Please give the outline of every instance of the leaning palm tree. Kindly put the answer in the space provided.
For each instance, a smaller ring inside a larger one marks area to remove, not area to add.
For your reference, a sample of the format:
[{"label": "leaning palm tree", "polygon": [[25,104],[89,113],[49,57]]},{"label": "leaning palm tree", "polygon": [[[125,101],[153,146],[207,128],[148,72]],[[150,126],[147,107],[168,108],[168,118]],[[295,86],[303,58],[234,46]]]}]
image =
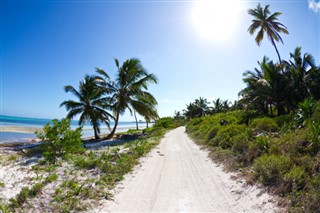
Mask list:
[{"label": "leaning palm tree", "polygon": [[67,118],[71,119],[80,114],[79,125],[83,125],[89,122],[93,126],[95,139],[99,139],[100,129],[100,124],[105,123],[109,127],[110,118],[114,117],[105,109],[110,109],[110,105],[108,103],[108,99],[105,95],[105,91],[98,87],[97,82],[95,77],[93,76],[86,75],[82,81],[81,81],[79,86],[79,90],[77,90],[73,87],[69,85],[64,87],[65,92],[69,92],[73,94],[73,95],[77,97],[78,101],[70,100],[65,101],[61,103],[60,107],[65,106],[68,112]]},{"label": "leaning palm tree", "polygon": [[153,74],[149,74],[142,65],[140,61],[136,58],[132,58],[127,60],[120,66],[119,61],[115,58],[115,63],[117,68],[116,77],[113,81],[108,74],[102,69],[97,69],[97,73],[101,76],[99,80],[102,87],[106,89],[104,90],[109,93],[112,106],[114,114],[115,122],[114,127],[110,133],[106,138],[111,138],[114,134],[118,124],[119,116],[124,114],[127,109],[132,113],[136,112],[140,115],[145,116],[151,109],[153,110],[156,108],[151,106],[157,106],[157,101],[151,93],[147,92],[148,86],[151,83],[157,83],[158,81],[157,77]]},{"label": "leaning palm tree", "polygon": [[266,5],[263,9],[260,4],[260,2],[255,9],[250,9],[249,8],[248,13],[254,17],[251,24],[248,29],[249,32],[252,36],[259,27],[259,30],[257,34],[255,39],[256,43],[260,46],[260,44],[263,39],[265,33],[270,41],[274,47],[277,53],[279,60],[280,65],[281,63],[281,58],[276,45],[275,41],[283,43],[283,41],[279,34],[279,33],[283,32],[281,33],[289,34],[286,27],[278,21],[278,16],[282,14],[280,12],[276,12],[271,15],[270,16],[269,5]]}]

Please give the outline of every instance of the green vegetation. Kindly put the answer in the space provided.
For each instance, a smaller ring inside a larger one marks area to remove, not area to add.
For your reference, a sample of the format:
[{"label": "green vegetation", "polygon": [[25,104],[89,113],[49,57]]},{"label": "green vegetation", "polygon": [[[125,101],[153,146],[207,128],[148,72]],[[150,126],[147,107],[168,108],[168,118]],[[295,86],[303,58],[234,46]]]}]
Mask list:
[{"label": "green vegetation", "polygon": [[70,120],[65,118],[60,121],[56,119],[53,120],[53,126],[49,123],[45,125],[42,132],[37,132],[37,136],[43,143],[41,146],[42,153],[46,160],[54,163],[58,157],[62,157],[68,154],[80,153],[84,151],[82,146],[81,133],[82,129],[78,128],[74,130],[71,129],[70,124]]},{"label": "green vegetation", "polygon": [[259,2],[256,9],[248,9],[248,13],[254,17],[254,20],[252,20],[252,23],[248,29],[249,32],[252,36],[258,28],[260,28],[255,39],[257,45],[261,45],[260,44],[263,39],[265,33],[277,52],[280,64],[282,62],[280,55],[276,46],[275,41],[280,41],[283,43],[282,39],[279,34],[279,33],[283,32],[281,33],[289,34],[286,27],[282,24],[278,22],[278,18],[276,18],[282,14],[280,12],[276,12],[271,15],[270,16],[269,5],[266,5],[263,9],[260,4]]},{"label": "green vegetation", "polygon": [[70,120],[74,117],[79,114],[81,114],[79,120],[79,125],[83,125],[86,123],[90,122],[93,126],[94,131],[95,139],[99,139],[100,129],[100,123],[105,123],[109,128],[109,119],[114,117],[105,109],[110,109],[111,107],[108,101],[108,99],[105,95],[105,90],[101,89],[98,85],[98,83],[95,76],[86,75],[79,85],[79,92],[74,87],[70,86],[65,86],[65,92],[70,92],[80,100],[78,101],[68,100],[61,103],[60,107],[64,105],[69,112],[67,116]]},{"label": "green vegetation", "polygon": [[145,118],[148,123],[150,120],[154,120],[159,118],[156,108],[157,102],[151,93],[147,92],[148,86],[151,83],[157,83],[158,81],[157,77],[153,74],[149,74],[138,59],[132,58],[123,62],[122,66],[120,66],[119,61],[115,58],[115,62],[117,69],[115,80],[114,82],[110,77],[105,71],[101,69],[97,69],[97,73],[103,77],[97,77],[101,87],[111,96],[108,96],[110,105],[113,112],[115,116],[115,123],[114,127],[111,132],[106,138],[111,138],[114,134],[119,120],[119,116],[124,114],[127,109],[134,114],[136,122],[136,129],[138,129],[138,121],[136,116],[136,112],[137,113]]},{"label": "green vegetation", "polygon": [[[39,134],[45,143],[39,151],[43,151],[44,160],[40,160],[38,164],[32,167],[33,176],[29,187],[23,187],[18,194],[10,199],[8,204],[0,202],[0,210],[4,212],[24,212],[43,211],[66,212],[84,211],[89,209],[96,205],[101,199],[111,199],[112,195],[110,190],[120,181],[121,181],[126,173],[130,172],[137,163],[139,158],[146,155],[159,141],[167,130],[174,128],[178,125],[172,118],[164,118],[158,120],[153,126],[144,131],[144,135],[135,140],[132,140],[120,146],[102,148],[95,150],[89,150],[85,151],[80,140],[80,128],[73,130],[70,129],[70,122],[67,118],[60,121],[54,120],[52,125],[48,124],[44,126],[44,133]],[[51,199],[43,199],[43,193]],[[136,134],[135,130],[132,134]]]},{"label": "green vegetation", "polygon": [[[201,144],[207,146],[211,152],[210,156],[214,159],[225,164],[228,169],[243,171],[248,180],[254,180],[259,181],[266,186],[271,187],[273,192],[289,200],[289,210],[293,212],[305,212],[304,209],[309,210],[306,212],[316,212],[319,207],[319,199],[320,201],[319,191],[314,190],[319,188],[319,177],[320,160],[319,156],[320,146],[320,124],[312,121],[320,119],[317,113],[320,109],[319,101],[313,111],[313,114],[304,121],[307,125],[299,128],[299,122],[295,116],[269,118],[271,117],[257,117],[252,119],[248,126],[242,119],[243,111],[233,111],[192,119],[188,123],[186,127],[189,135]],[[291,122],[297,128],[283,128]],[[227,121],[227,123],[221,123],[222,120]]]},{"label": "green vegetation", "polygon": [[229,101],[213,100],[211,107],[206,99],[200,98],[189,104],[183,114],[175,113],[175,119],[184,119],[187,123],[186,128],[189,135],[199,143],[205,146],[211,151],[210,156],[215,160],[222,163],[229,169],[241,171],[250,183],[257,181],[268,187],[271,191],[287,200],[288,212],[318,212],[320,208],[320,120],[320,67],[316,66],[313,56],[307,53],[302,55],[301,47],[297,47],[290,55],[290,61],[281,60],[275,41],[283,41],[278,33],[288,34],[287,28],[276,20],[281,13],[277,12],[270,15],[269,6],[262,7],[259,3],[255,9],[251,9],[247,12],[254,17],[248,30],[251,35],[259,28],[256,41],[259,46],[265,33],[274,47],[279,57],[279,63],[275,63],[266,56],[258,63],[259,67],[244,73],[244,82],[247,87],[240,91],[240,100],[230,106]]},{"label": "green vegetation", "polygon": [[67,118],[71,119],[80,114],[79,125],[82,125],[89,122],[93,126],[95,138],[96,140],[100,138],[100,124],[105,123],[109,128],[110,118],[114,120],[115,124],[109,135],[105,138],[109,139],[112,138],[115,133],[118,123],[120,115],[123,115],[127,109],[134,115],[136,122],[136,128],[138,131],[138,122],[136,114],[137,113],[145,118],[148,128],[148,123],[159,118],[158,113],[156,108],[157,102],[153,95],[147,91],[149,83],[157,83],[158,81],[157,77],[153,74],[149,74],[138,59],[132,58],[127,60],[120,66],[119,61],[115,58],[115,62],[117,69],[115,80],[111,79],[107,72],[99,68],[95,68],[98,75],[86,75],[80,83],[78,92],[73,86],[65,86],[65,92],[71,92],[79,101],[68,100],[61,103],[60,107],[65,106],[67,111],[69,111]]}]

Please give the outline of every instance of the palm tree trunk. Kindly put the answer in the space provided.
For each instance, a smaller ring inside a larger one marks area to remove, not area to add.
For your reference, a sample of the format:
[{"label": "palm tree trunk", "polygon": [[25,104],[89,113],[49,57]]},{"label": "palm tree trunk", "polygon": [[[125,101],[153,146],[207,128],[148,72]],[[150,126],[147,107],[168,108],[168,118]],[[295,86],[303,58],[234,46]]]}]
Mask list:
[{"label": "palm tree trunk", "polygon": [[136,130],[140,129],[138,127],[138,120],[137,119],[135,109],[134,111],[134,115],[136,123]]},{"label": "palm tree trunk", "polygon": [[98,140],[100,138],[99,135],[98,131],[98,127],[94,122],[93,126],[95,139]]},{"label": "palm tree trunk", "polygon": [[275,43],[273,39],[271,40],[273,45],[275,48],[276,52],[278,56],[279,62],[279,64],[282,64],[281,58],[279,52]]},{"label": "palm tree trunk", "polygon": [[106,138],[107,139],[111,139],[115,133],[118,123],[120,112],[119,114],[119,110],[116,114],[115,123],[114,127],[112,131],[110,133]]}]

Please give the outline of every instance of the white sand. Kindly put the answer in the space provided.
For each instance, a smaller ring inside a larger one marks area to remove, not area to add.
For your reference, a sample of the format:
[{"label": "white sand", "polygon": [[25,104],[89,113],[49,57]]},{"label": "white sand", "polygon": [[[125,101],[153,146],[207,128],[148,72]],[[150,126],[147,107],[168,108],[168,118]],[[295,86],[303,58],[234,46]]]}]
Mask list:
[{"label": "white sand", "polygon": [[15,126],[0,126],[0,132],[12,132],[29,133],[34,133],[36,131],[42,131],[42,128],[29,127]]},{"label": "white sand", "polygon": [[146,158],[142,159],[141,165],[137,166],[133,173],[126,175],[124,181],[116,187],[114,201],[104,201],[100,206],[87,212],[220,212],[274,212],[278,210],[275,206],[273,198],[267,194],[260,191],[257,187],[245,185],[243,180],[231,180],[232,174],[224,172],[222,168],[213,163],[208,157],[208,151],[202,150],[186,135],[184,126],[168,133],[162,141]]},{"label": "white sand", "polygon": [[[0,162],[0,182],[4,184],[4,187],[0,187],[0,198],[1,198],[6,202],[20,192],[23,187],[28,187],[33,184],[32,183],[32,178],[36,176],[36,175],[31,169],[31,165],[24,165],[24,163],[26,159],[21,158],[16,161],[11,161],[5,160],[5,162]],[[5,155],[1,155],[4,156],[8,156],[9,152]],[[12,152],[13,155],[15,153],[13,152]]]}]

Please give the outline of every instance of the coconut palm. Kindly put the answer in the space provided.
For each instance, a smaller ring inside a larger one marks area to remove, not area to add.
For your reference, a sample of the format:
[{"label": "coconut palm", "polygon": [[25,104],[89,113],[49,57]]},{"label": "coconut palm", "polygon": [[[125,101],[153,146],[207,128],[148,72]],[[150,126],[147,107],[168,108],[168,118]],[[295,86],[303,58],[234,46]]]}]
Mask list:
[{"label": "coconut palm", "polygon": [[89,122],[93,126],[95,139],[99,139],[100,129],[100,124],[105,123],[109,127],[110,118],[114,117],[105,109],[110,109],[110,105],[108,103],[108,98],[105,97],[105,91],[101,89],[97,86],[97,82],[95,77],[93,76],[86,75],[79,85],[79,90],[77,90],[73,87],[69,85],[64,87],[65,92],[69,92],[73,94],[79,101],[69,100],[65,101],[61,103],[60,107],[65,106],[68,112],[67,118],[71,119],[80,114],[79,125],[83,125]]},{"label": "coconut palm", "polygon": [[256,109],[265,114],[267,114],[269,109],[272,116],[273,115],[272,106],[276,106],[279,116],[285,113],[284,107],[286,103],[286,99],[288,94],[288,86],[289,84],[287,76],[281,73],[281,66],[276,64],[275,64],[266,57],[264,57],[261,63],[259,61],[260,69],[256,68],[254,72],[250,71],[245,71],[243,80],[248,86],[243,90],[240,93],[248,103],[252,104]]},{"label": "coconut palm", "polygon": [[295,105],[296,107],[298,103],[311,96],[311,92],[309,86],[309,80],[314,69],[316,68],[314,59],[312,55],[307,53],[303,54],[303,56],[301,56],[301,47],[297,47],[292,54],[291,52],[289,57],[293,60],[286,61],[284,62],[289,71],[291,80],[291,93],[292,99]]},{"label": "coconut palm", "polygon": [[157,83],[158,81],[157,77],[153,74],[149,74],[138,59],[133,58],[126,60],[120,67],[119,61],[115,58],[115,63],[117,68],[116,77],[113,81],[105,71],[101,69],[97,69],[97,73],[101,76],[99,80],[100,80],[100,84],[110,96],[110,99],[114,114],[115,122],[114,127],[111,132],[106,138],[111,138],[114,134],[118,124],[119,116],[124,114],[127,109],[132,113],[135,112],[145,117],[149,113],[155,114],[152,110],[156,111],[155,106],[157,105],[157,101],[151,93],[147,92],[148,86],[151,83]]},{"label": "coconut palm", "polygon": [[249,32],[252,36],[258,28],[259,30],[255,38],[256,43],[260,46],[261,41],[263,40],[265,32],[270,41],[274,47],[277,53],[279,59],[279,63],[281,63],[281,58],[276,45],[275,41],[283,43],[283,41],[279,33],[282,33],[289,34],[286,27],[278,21],[278,16],[282,15],[281,14],[280,12],[276,12],[271,15],[270,16],[269,5],[266,5],[263,9],[260,4],[260,2],[255,9],[250,9],[249,8],[248,13],[254,17],[251,24],[248,29]]},{"label": "coconut palm", "polygon": [[210,113],[210,109],[208,105],[209,103],[206,98],[199,97],[199,99],[197,99],[193,102],[187,105],[186,110],[184,110],[184,116],[189,119],[192,118],[201,117],[209,114]]}]

